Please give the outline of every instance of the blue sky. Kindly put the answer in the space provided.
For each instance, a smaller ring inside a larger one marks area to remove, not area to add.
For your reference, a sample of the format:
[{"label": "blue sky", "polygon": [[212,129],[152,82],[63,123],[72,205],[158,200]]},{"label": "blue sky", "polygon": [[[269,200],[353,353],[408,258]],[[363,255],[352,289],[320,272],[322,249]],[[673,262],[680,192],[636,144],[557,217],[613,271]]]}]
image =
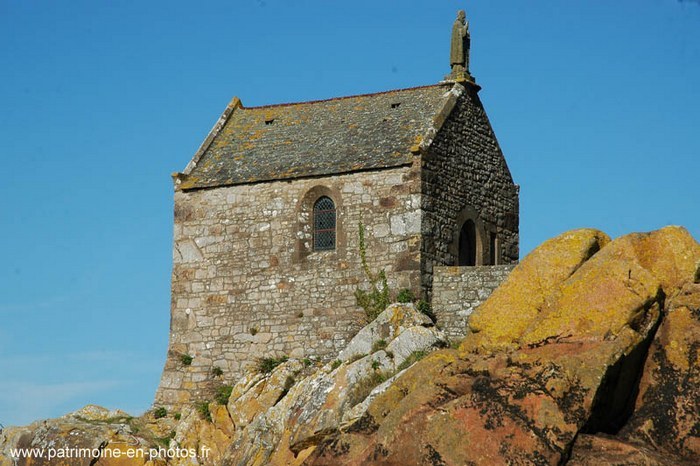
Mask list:
[{"label": "blue sky", "polygon": [[412,1],[359,1],[349,2],[270,0],[192,2],[180,1],[64,1],[0,0],[0,165],[3,175],[0,191],[0,424],[9,425],[56,416],[92,402],[137,413],[150,406],[164,361],[168,337],[172,215],[172,172],[182,170],[232,96],[238,95],[247,106],[333,97],[434,83],[448,72],[449,32],[457,9],[466,7],[472,29],[472,71],[483,88],[481,96],[521,193],[521,240],[523,253],[564,230],[586,226],[600,228],[614,236],[679,223],[700,238],[698,175],[700,165],[700,3],[688,0]]}]

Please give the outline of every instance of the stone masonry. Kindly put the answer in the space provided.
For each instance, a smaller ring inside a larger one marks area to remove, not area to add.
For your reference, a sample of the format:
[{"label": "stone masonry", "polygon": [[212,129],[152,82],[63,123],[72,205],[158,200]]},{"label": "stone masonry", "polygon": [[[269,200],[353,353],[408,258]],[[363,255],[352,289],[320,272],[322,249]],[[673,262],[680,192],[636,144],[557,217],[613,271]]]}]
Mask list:
[{"label": "stone masonry", "polygon": [[[396,169],[290,182],[276,182],[176,193],[172,293],[171,341],[165,369],[157,397],[157,403],[170,406],[208,397],[219,382],[213,374],[214,367],[221,368],[228,377],[234,377],[259,358],[268,356],[329,357],[338,353],[363,324],[363,312],[355,303],[354,290],[368,286],[359,259],[359,223],[365,224],[369,266],[375,271],[383,269],[388,273],[391,289],[410,288],[420,290],[419,254],[420,240],[420,179],[417,164]],[[334,251],[324,251],[306,255],[300,254],[304,241],[310,241],[310,233],[302,228],[309,213],[300,208],[305,195],[321,185],[333,194],[338,210],[338,248]],[[190,366],[182,364],[183,354],[193,356]]]},{"label": "stone masonry", "polygon": [[[454,95],[448,117],[431,143],[430,150],[424,157],[422,173],[422,204],[423,212],[421,256],[423,275],[423,286],[429,297],[434,265],[456,265],[460,227],[468,218],[475,222],[477,231],[477,265],[515,263],[518,259],[519,187],[514,184],[510,173],[478,94],[479,87],[467,84],[453,90]],[[490,246],[496,247],[492,254],[496,261],[489,262]],[[495,244],[489,245],[489,238],[492,234],[496,240]]]},{"label": "stone masonry", "polygon": [[437,318],[438,325],[452,341],[460,340],[466,336],[468,318],[475,309],[488,298],[493,291],[506,279],[515,265],[498,265],[496,266],[460,267],[452,266],[439,266],[434,268],[433,283],[433,297],[432,304],[434,313]]}]

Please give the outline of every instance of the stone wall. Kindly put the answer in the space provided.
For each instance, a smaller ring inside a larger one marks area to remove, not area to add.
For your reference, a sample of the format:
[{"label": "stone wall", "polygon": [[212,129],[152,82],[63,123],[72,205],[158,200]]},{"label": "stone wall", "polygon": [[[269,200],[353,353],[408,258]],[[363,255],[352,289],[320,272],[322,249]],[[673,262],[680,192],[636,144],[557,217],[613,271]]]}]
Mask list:
[{"label": "stone wall", "polygon": [[[225,380],[229,382],[241,374],[244,368],[263,356],[334,357],[361,327],[364,314],[356,305],[354,291],[368,285],[359,260],[358,232],[361,220],[366,226],[367,260],[372,271],[386,269],[392,289],[409,288],[420,292],[420,158],[412,166],[320,178],[261,183],[175,193],[175,213],[170,344],[164,372],[155,400],[157,405],[174,406],[211,397],[212,391]],[[310,208],[319,195],[329,195],[336,203],[338,227],[336,250],[314,252],[311,247]],[[193,356],[190,366],[182,363],[183,354]],[[222,368],[224,376],[214,376],[213,367]]]},{"label": "stone wall", "polygon": [[433,281],[433,297],[432,306],[437,319],[438,327],[444,331],[451,340],[458,340],[466,336],[466,325],[469,315],[483,302],[487,299],[490,295],[508,276],[515,265],[501,265],[499,266],[479,266],[473,267],[439,266],[434,268]]},{"label": "stone wall", "polygon": [[479,88],[468,83],[466,88],[456,87],[454,106],[437,133],[424,159],[421,173],[423,198],[422,203],[424,214],[422,227],[423,239],[422,249],[423,289],[429,297],[431,290],[433,267],[439,265],[457,265],[459,233],[464,222],[469,219],[475,221],[477,232],[477,256],[476,265],[490,265],[490,235],[495,235],[495,264],[507,264],[517,262],[519,255],[518,246],[519,242],[518,231],[519,215],[518,188],[514,183],[487,116],[477,93]]}]

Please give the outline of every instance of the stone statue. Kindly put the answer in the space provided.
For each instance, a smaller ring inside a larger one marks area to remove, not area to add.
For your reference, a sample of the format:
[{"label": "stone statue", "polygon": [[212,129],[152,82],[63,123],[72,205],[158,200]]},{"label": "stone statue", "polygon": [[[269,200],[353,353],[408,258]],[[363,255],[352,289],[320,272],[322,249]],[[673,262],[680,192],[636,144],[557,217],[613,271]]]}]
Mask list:
[{"label": "stone statue", "polygon": [[466,14],[464,10],[459,10],[452,31],[451,43],[450,62],[452,71],[451,76],[454,79],[471,79],[469,71],[470,35],[469,28],[469,24],[466,20]]}]

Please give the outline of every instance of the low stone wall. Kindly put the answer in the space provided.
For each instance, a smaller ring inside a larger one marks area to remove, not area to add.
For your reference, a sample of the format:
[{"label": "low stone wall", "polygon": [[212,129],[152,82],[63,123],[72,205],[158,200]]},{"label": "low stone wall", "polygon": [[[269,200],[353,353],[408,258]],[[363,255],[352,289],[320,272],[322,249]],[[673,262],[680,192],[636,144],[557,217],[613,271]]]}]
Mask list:
[{"label": "low stone wall", "polygon": [[469,315],[482,303],[487,299],[490,295],[509,275],[515,265],[498,265],[496,266],[460,267],[452,266],[440,266],[434,268],[432,308],[437,318],[437,324],[449,338],[455,340],[463,338],[466,334],[466,325]]}]

